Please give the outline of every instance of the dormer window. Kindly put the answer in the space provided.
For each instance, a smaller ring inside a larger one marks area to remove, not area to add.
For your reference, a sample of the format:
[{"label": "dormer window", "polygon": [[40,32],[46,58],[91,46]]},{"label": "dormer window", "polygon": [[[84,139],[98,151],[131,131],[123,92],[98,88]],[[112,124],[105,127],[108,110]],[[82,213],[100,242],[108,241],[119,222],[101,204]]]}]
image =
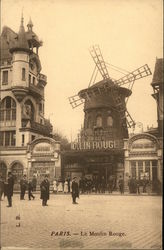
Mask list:
[{"label": "dormer window", "polygon": [[22,68],[22,80],[25,81],[25,68]]}]

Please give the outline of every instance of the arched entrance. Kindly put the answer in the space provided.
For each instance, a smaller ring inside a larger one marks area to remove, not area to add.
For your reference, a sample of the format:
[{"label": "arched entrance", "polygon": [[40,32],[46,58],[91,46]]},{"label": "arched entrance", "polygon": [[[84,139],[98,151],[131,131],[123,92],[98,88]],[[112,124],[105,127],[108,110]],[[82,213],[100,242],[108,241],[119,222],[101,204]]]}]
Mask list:
[{"label": "arched entrance", "polygon": [[2,177],[5,181],[6,179],[7,171],[7,167],[5,163],[4,162],[0,162],[0,175],[2,175]]},{"label": "arched entrance", "polygon": [[23,175],[23,169],[24,169],[23,165],[19,162],[14,162],[16,163],[13,163],[11,167],[11,171],[14,177],[14,188],[17,189],[19,185],[21,179]]}]

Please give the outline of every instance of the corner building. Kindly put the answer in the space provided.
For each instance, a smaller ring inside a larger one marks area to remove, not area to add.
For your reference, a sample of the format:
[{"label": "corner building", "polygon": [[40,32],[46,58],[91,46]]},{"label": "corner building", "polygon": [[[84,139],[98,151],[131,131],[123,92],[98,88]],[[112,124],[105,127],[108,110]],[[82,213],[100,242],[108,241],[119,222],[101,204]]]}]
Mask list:
[{"label": "corner building", "polygon": [[0,172],[5,180],[8,171],[11,170],[15,177],[16,188],[18,187],[19,181],[23,174],[27,174],[30,179],[34,173],[37,177],[39,185],[44,173],[49,174],[51,183],[54,177],[60,176],[60,143],[55,141],[51,138],[52,126],[49,121],[44,116],[44,89],[47,83],[47,76],[41,73],[41,63],[39,57],[39,47],[43,44],[33,30],[33,24],[31,18],[27,26],[27,32],[25,30],[22,16],[20,27],[18,34],[16,33],[8,27],[4,27],[0,39],[0,47],[1,51],[0,66],[0,74],[1,78],[0,87],[0,95],[1,99],[0,104]]}]

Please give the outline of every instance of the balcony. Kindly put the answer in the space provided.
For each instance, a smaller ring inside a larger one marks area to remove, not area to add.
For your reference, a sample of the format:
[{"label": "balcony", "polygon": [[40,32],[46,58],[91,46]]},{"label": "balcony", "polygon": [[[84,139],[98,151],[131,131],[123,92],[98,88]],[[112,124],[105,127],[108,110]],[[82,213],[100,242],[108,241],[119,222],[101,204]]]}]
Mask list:
[{"label": "balcony", "polygon": [[23,121],[22,124],[22,128],[19,130],[22,131],[29,130],[42,135],[46,136],[50,136],[50,135],[52,131],[52,126],[49,122],[48,124],[46,121],[44,125],[33,121],[28,121],[28,122]]},{"label": "balcony", "polygon": [[38,81],[39,79],[38,85],[42,85],[40,86],[45,87],[47,83],[47,76],[43,74],[39,74],[39,78]]},{"label": "balcony", "polygon": [[31,94],[35,97],[43,97],[44,95],[44,90],[39,87],[37,84],[37,86],[30,84],[29,86],[29,90],[30,94]]}]

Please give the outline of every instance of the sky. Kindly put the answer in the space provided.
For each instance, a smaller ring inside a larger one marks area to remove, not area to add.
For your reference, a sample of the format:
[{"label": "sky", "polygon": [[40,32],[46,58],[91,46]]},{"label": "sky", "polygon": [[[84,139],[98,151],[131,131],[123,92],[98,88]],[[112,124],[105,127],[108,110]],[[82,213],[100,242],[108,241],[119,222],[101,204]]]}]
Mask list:
[{"label": "sky", "polygon": [[[43,42],[43,46],[39,50],[39,54],[42,66],[42,73],[47,75],[48,81],[45,91],[45,117],[49,118],[55,130],[60,132],[70,140],[74,140],[82,125],[84,117],[83,105],[73,109],[69,103],[68,97],[75,95],[82,89],[87,88],[95,65],[88,50],[92,45],[99,44],[105,61],[111,64],[124,69],[128,71],[132,71],[147,63],[153,74],[156,58],[163,58],[163,15],[163,0],[57,0],[1,0],[1,27],[8,26],[16,32],[19,30],[21,15],[23,10],[24,24],[26,28],[30,16],[34,25],[33,30]],[[152,79],[152,75],[145,78],[135,81],[131,96],[128,101],[127,108],[135,122],[142,122],[144,127],[151,126],[157,127],[157,110],[155,101],[151,95],[153,92],[151,85]],[[113,70],[109,68],[109,75],[117,79],[120,75],[117,76]]]}]

